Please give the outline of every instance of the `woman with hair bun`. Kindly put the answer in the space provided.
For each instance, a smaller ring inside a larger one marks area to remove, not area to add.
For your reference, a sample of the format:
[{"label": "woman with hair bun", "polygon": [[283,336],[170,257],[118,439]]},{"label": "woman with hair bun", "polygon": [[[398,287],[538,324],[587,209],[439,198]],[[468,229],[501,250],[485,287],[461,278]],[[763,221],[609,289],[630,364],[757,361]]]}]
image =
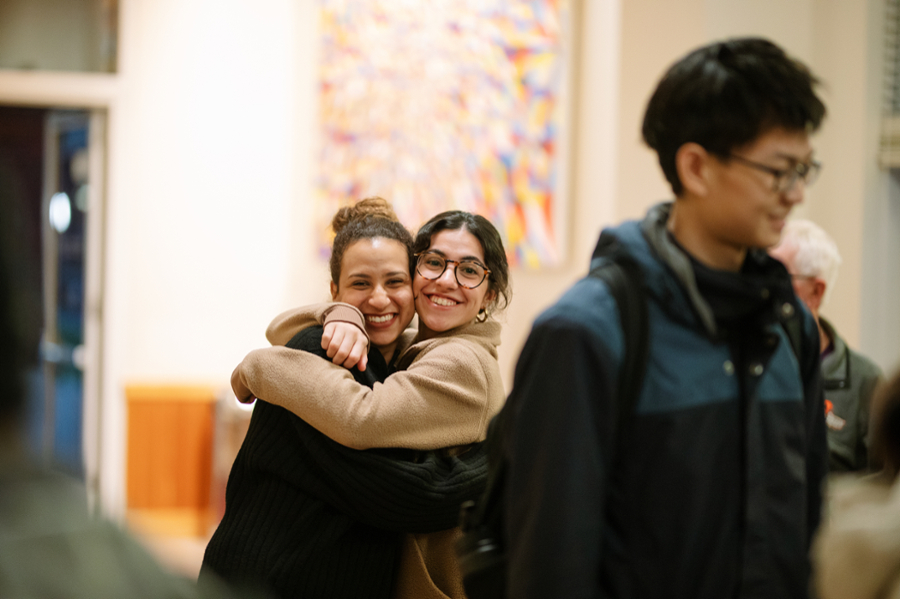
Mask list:
[{"label": "woman with hair bun", "polygon": [[[301,327],[320,317],[325,310],[320,306],[289,311],[275,318],[266,334],[273,347],[252,351],[232,374],[232,386],[238,399],[249,402],[255,397],[286,408],[338,443],[355,449],[392,448],[421,451],[438,451],[440,455],[467,458],[466,448],[484,439],[488,421],[500,408],[506,397],[497,361],[500,326],[491,315],[508,304],[510,294],[508,265],[500,236],[491,223],[480,216],[461,211],[449,211],[433,217],[417,232],[410,269],[413,273],[412,290],[419,319],[418,330],[411,346],[399,345],[391,363],[399,370],[371,387],[360,384],[348,370],[312,355],[280,346]],[[392,597],[464,597],[462,582],[451,546],[457,532],[455,528],[441,533],[406,537]],[[333,340],[364,329],[375,344],[373,331],[394,321],[389,312],[374,314],[338,304],[327,307],[331,315],[340,308],[343,323],[327,324],[336,331]],[[327,352],[340,362],[348,355],[333,344]]]},{"label": "woman with hair bun", "polygon": [[[456,457],[445,453],[399,449],[352,450],[330,439],[301,418],[271,402],[257,401],[246,437],[232,467],[227,486],[225,514],[206,549],[200,578],[221,578],[237,586],[258,589],[279,597],[392,597],[406,533],[428,533],[455,527],[460,503],[479,494],[486,474],[486,456],[481,446]],[[311,311],[313,317],[339,320],[364,314],[373,322],[365,327],[371,342],[366,371],[339,369],[367,389],[386,378],[392,370],[388,363],[411,343],[412,332],[402,335],[414,314],[410,268],[413,237],[398,221],[389,203],[380,198],[369,198],[338,211],[333,220],[335,234],[331,262],[333,300],[339,303]],[[323,363],[322,327],[305,328],[287,340],[288,347]],[[427,578],[424,564],[412,570]]]}]

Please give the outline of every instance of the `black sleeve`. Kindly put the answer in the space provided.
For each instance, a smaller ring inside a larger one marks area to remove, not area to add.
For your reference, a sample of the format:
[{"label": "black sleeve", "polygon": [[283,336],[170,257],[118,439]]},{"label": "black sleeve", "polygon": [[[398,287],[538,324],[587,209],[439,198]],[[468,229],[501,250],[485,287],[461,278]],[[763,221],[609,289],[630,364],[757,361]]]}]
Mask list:
[{"label": "black sleeve", "polygon": [[[425,452],[419,462],[391,458],[372,451],[353,450],[336,443],[301,420],[296,428],[308,456],[315,463],[309,465],[316,474],[316,494],[326,502],[357,521],[385,530],[412,533],[429,533],[458,526],[461,503],[478,497],[485,487],[487,472],[487,457],[484,443],[479,443],[458,457],[443,456],[436,452]],[[308,429],[307,434],[302,433],[304,426]]]},{"label": "black sleeve", "polygon": [[[290,414],[298,440],[312,463],[307,465],[315,473],[312,491],[323,500],[359,522],[385,530],[414,533],[434,532],[455,527],[458,523],[460,506],[465,501],[477,497],[484,489],[487,472],[487,456],[483,444],[477,444],[459,457],[450,457],[437,452],[416,452],[416,461],[393,458],[375,450],[360,451],[348,448],[332,440],[295,415]],[[286,345],[328,359],[321,345],[322,327],[312,327],[301,331]],[[369,365],[364,373],[352,368],[356,381],[370,386],[388,376],[388,366],[376,348],[369,356]]]},{"label": "black sleeve", "polygon": [[507,584],[510,596],[523,599],[553,597],[584,598],[598,596],[607,464],[615,416],[615,374],[617,361],[599,341],[598,335],[570,319],[544,320],[531,332],[516,367],[513,390],[504,409],[504,454],[508,461],[507,491],[504,508],[508,558]]}]

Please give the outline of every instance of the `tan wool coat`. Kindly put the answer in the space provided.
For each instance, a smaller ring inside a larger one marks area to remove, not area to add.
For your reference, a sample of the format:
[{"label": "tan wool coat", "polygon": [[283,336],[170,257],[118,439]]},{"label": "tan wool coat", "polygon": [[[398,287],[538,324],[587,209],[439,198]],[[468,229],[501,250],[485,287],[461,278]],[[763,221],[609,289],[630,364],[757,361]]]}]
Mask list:
[{"label": "tan wool coat", "polygon": [[280,345],[251,351],[232,374],[232,387],[239,400],[256,397],[289,410],[338,443],[356,449],[398,447],[419,450],[432,450],[471,444],[485,439],[487,423],[506,400],[497,357],[501,325],[495,321],[473,322],[425,340],[417,339],[402,352],[397,364],[401,370],[371,389],[356,382],[348,370],[310,354],[281,346],[302,328],[303,323],[312,324],[325,308],[317,305],[283,313],[272,322],[267,333],[269,340]]},{"label": "tan wool coat", "polygon": [[830,482],[828,509],[812,549],[817,596],[823,599],[900,599],[900,481],[886,481],[880,475],[856,478],[850,475],[834,477]]}]

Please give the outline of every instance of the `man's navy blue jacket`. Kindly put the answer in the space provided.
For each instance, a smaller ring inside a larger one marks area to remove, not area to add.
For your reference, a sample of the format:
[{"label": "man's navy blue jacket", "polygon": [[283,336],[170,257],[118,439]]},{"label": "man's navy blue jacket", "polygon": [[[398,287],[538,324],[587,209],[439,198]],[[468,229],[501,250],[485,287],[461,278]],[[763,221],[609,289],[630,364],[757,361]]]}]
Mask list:
[{"label": "man's navy blue jacket", "polygon": [[[819,519],[828,462],[816,323],[794,296],[786,269],[763,252],[750,252],[741,274],[712,272],[693,261],[664,230],[670,205],[660,204],[641,222],[629,222],[606,232],[640,264],[648,300],[649,356],[639,399],[616,458],[616,396],[623,343],[617,308],[604,283],[590,276],[581,280],[537,319],[517,364],[513,389],[504,412],[503,453],[509,461],[504,521],[509,553],[508,589],[511,597],[719,599],[734,597],[796,598],[808,596],[808,550]],[[796,355],[784,325],[796,317],[803,326],[799,351]]]}]

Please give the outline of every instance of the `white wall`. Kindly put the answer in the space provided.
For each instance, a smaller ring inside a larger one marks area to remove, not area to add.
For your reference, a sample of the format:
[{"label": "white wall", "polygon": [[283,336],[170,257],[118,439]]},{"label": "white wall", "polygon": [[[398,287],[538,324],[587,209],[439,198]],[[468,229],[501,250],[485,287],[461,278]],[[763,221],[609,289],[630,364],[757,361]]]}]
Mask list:
[{"label": "white wall", "polygon": [[863,267],[861,279],[862,296],[859,317],[861,321],[861,338],[860,347],[890,375],[897,372],[900,367],[900,312],[897,305],[900,294],[900,171],[887,176],[879,176],[872,185],[867,187],[866,208],[861,260]]},{"label": "white wall", "polygon": [[865,206],[860,261],[860,308],[857,316],[860,321],[860,333],[859,346],[890,374],[900,369],[900,311],[897,307],[900,296],[900,172],[888,173],[877,167],[877,146],[880,134],[881,88],[884,67],[881,55],[884,38],[884,2],[880,0],[868,0],[868,65],[866,69],[866,111],[865,133],[866,137],[863,199]]},{"label": "white wall", "polygon": [[253,318],[258,309],[274,309],[286,291],[289,258],[289,220],[294,193],[292,172],[296,163],[293,126],[298,109],[294,78],[297,67],[295,2],[276,0],[251,5],[240,0],[150,1],[135,3],[135,18],[141,25],[129,62],[123,65],[123,95],[120,118],[129,128],[129,135],[117,138],[114,152],[128,165],[127,177],[111,194],[110,200],[122,207],[121,226],[130,233],[122,250],[128,258],[128,354],[124,375],[128,378],[221,378],[238,355],[233,346],[259,339],[265,320]]},{"label": "white wall", "polygon": [[683,0],[676,2],[661,0],[624,0],[622,4],[620,83],[618,88],[619,122],[618,147],[619,173],[616,197],[616,220],[641,218],[650,206],[660,201],[673,198],[672,192],[659,167],[656,156],[642,141],[641,130],[643,115],[648,101],[658,81],[669,66],[680,57],[706,41],[705,28],[706,17],[703,0]]},{"label": "white wall", "polygon": [[134,382],[201,382],[226,387],[232,369],[248,350],[265,344],[264,327],[284,303],[291,267],[293,202],[297,196],[295,173],[298,152],[296,123],[309,98],[298,91],[300,10],[313,2],[266,0],[250,3],[239,0],[128,0],[121,2],[122,24],[118,97],[110,110],[109,169],[110,185],[107,198],[106,297],[101,498],[114,513],[124,504],[124,385]]},{"label": "white wall", "polygon": [[[806,215],[829,232],[841,250],[843,262],[835,288],[822,312],[853,347],[859,348],[863,220],[865,204],[867,168],[878,168],[873,158],[878,141],[867,139],[867,100],[870,90],[867,69],[867,3],[821,2],[815,14],[815,33],[811,65],[823,82],[822,94],[828,108],[828,115],[816,143],[818,154],[823,164],[823,171],[807,206]],[[872,97],[878,98],[877,86],[872,92]],[[841,44],[833,43],[840,37]]]}]

